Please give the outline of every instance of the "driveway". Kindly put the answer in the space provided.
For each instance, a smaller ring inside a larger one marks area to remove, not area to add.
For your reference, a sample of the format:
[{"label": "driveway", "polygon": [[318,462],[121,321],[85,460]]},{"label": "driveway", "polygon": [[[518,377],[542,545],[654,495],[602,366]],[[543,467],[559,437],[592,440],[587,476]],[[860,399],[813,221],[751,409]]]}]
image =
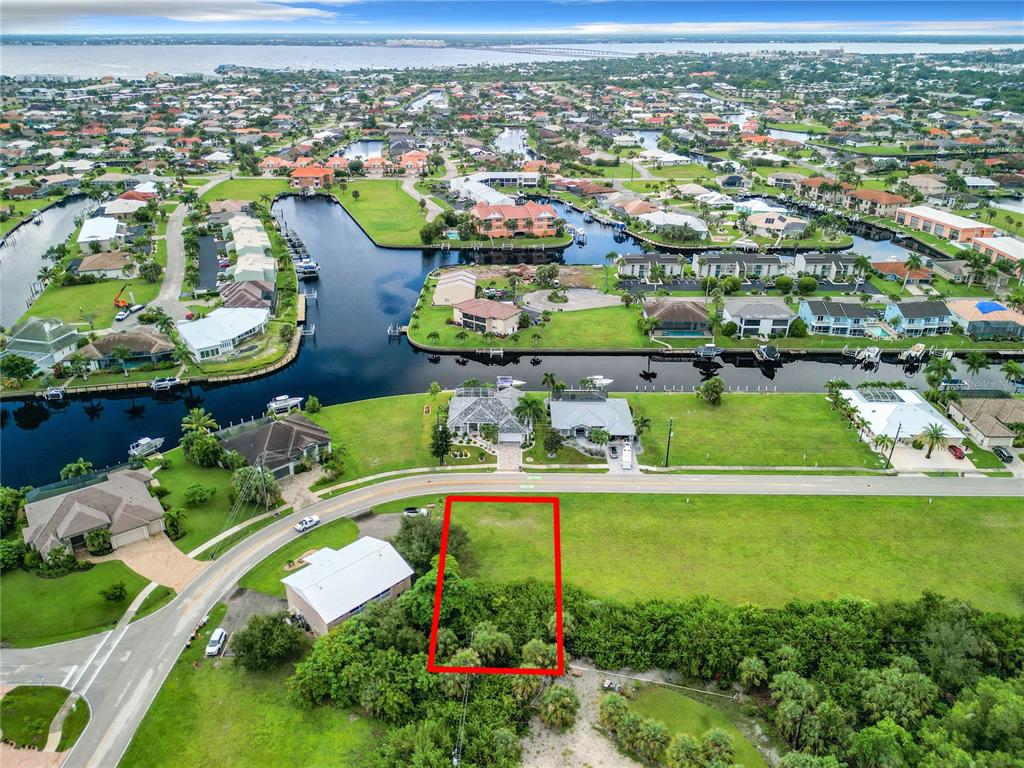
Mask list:
[{"label": "driveway", "polygon": [[89,557],[94,562],[119,560],[141,576],[180,592],[210,563],[194,560],[179,550],[164,534],[160,533],[143,540],[120,547],[108,555]]},{"label": "driveway", "polygon": [[540,311],[573,311],[606,307],[617,306],[621,304],[621,299],[616,295],[609,295],[593,289],[573,288],[563,289],[568,299],[567,303],[557,303],[546,300],[550,290],[543,290],[533,291],[524,295],[523,302],[529,308]]},{"label": "driveway", "polygon": [[892,458],[892,466],[900,472],[975,472],[975,466],[967,459],[957,460],[948,450],[935,448],[930,459],[925,458],[927,450],[917,450],[909,446],[900,445],[895,447]]}]

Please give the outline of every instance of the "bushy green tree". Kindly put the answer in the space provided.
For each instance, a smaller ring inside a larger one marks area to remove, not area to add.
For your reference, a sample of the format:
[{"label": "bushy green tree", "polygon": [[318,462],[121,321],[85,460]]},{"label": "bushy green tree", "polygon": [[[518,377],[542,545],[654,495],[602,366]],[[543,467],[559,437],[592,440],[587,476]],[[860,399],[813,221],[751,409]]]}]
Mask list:
[{"label": "bushy green tree", "polygon": [[304,641],[304,634],[295,625],[286,621],[288,615],[285,611],[272,614],[259,614],[251,616],[244,628],[236,632],[230,641],[236,662],[247,670],[252,671],[267,669],[280,664],[294,657],[302,648]]},{"label": "bushy green tree", "polygon": [[540,699],[539,716],[542,721],[553,728],[562,731],[566,730],[574,724],[579,705],[579,699],[575,691],[563,685],[555,684],[546,689],[542,694]]}]

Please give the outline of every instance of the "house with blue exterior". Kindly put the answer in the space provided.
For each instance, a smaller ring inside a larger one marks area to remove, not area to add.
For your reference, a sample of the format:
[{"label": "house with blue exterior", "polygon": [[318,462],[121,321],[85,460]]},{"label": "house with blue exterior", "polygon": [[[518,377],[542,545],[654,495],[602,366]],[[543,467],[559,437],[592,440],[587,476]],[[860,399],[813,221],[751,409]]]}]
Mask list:
[{"label": "house with blue exterior", "polygon": [[943,301],[921,301],[890,304],[885,309],[884,320],[903,335],[913,337],[946,334],[951,331],[953,322],[952,314]]},{"label": "house with blue exterior", "polygon": [[803,320],[810,334],[841,336],[865,336],[868,323],[874,316],[872,312],[860,304],[851,302],[832,302],[809,300],[802,300],[799,305],[798,316]]}]

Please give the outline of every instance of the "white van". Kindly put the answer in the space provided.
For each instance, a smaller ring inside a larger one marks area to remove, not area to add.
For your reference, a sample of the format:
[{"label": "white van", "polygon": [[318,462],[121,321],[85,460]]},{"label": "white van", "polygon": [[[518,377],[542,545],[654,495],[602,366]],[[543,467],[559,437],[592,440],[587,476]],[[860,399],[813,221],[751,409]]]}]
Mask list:
[{"label": "white van", "polygon": [[623,444],[622,450],[621,467],[626,470],[632,469],[633,459],[633,451],[632,444],[627,442]]}]

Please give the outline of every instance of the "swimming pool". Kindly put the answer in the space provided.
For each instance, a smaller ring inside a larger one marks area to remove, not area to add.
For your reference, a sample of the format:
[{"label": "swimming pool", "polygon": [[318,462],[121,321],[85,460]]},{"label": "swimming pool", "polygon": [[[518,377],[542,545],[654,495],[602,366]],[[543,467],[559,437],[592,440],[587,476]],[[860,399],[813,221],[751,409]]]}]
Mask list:
[{"label": "swimming pool", "polygon": [[868,326],[866,329],[866,334],[878,338],[891,338],[894,336],[887,330],[880,326]]}]

